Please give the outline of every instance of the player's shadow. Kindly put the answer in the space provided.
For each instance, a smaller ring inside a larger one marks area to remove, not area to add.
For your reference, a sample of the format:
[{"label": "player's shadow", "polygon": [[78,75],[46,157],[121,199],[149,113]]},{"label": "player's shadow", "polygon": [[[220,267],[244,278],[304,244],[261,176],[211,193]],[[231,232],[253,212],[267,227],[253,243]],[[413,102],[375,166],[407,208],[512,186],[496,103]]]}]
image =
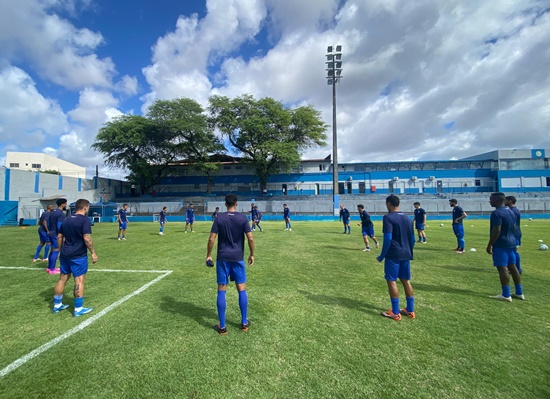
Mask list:
[{"label": "player's shadow", "polygon": [[313,294],[307,291],[299,290],[298,292],[303,295],[308,299],[314,302],[316,302],[322,305],[337,306],[345,307],[349,309],[378,315],[382,311],[387,310],[382,308],[376,307],[370,304],[363,301],[348,298],[325,295]]},{"label": "player's shadow", "polygon": [[[163,311],[181,315],[195,321],[202,326],[211,329],[218,319],[217,313],[211,309],[202,307],[189,302],[178,301],[171,297],[163,297],[160,307]],[[227,324],[233,324],[235,326],[240,328],[240,324],[236,324],[228,322]]]},{"label": "player's shadow", "polygon": [[413,282],[413,289],[420,291],[437,292],[457,294],[471,296],[477,296],[486,297],[482,293],[475,291],[442,285],[431,285]]}]

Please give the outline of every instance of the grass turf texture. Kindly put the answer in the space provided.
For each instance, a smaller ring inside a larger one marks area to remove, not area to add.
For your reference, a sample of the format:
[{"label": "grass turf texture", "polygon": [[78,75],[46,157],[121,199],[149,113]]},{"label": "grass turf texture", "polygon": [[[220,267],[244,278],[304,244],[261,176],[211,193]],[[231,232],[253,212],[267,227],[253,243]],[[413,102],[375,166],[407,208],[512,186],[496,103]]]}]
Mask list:
[{"label": "grass turf texture", "polygon": [[[217,323],[215,269],[203,265],[210,223],[195,223],[196,234],[183,234],[183,223],[167,223],[164,236],[158,236],[158,223],[130,223],[126,241],[116,241],[116,224],[97,224],[92,231],[99,262],[90,268],[170,270],[174,272],[79,332],[0,379],[0,398],[39,397],[78,398],[150,397],[213,398],[248,397],[259,398],[546,398],[550,397],[548,380],[550,355],[549,251],[538,251],[539,239],[549,242],[550,221],[525,221],[522,255],[526,301],[500,302],[487,298],[500,292],[498,276],[485,249],[488,238],[488,221],[465,222],[467,250],[472,247],[478,250],[460,255],[451,250],[457,245],[449,224],[430,223],[427,245],[417,244],[413,269],[417,319],[397,322],[381,317],[379,313],[390,308],[382,264],[375,261],[379,249],[364,254],[359,226],[352,225],[352,235],[344,235],[341,222],[294,222],[292,232],[284,232],[284,222],[263,222],[264,233],[256,232],[256,264],[248,269],[249,316],[253,327],[246,333],[241,332],[237,295],[233,285],[228,292],[228,335],[220,336],[212,328]],[[0,369],[159,276],[147,273],[104,273],[89,271],[85,305],[96,308],[89,316],[71,318],[73,281],[68,284],[63,302],[71,304],[69,310],[51,315],[52,290],[57,277],[38,271],[0,269],[0,300],[3,306],[0,321]],[[36,227],[0,229],[0,266],[40,266],[31,262],[37,243]],[[380,222],[374,224],[379,237],[383,236]],[[403,290],[400,284],[401,306],[405,307]]]}]

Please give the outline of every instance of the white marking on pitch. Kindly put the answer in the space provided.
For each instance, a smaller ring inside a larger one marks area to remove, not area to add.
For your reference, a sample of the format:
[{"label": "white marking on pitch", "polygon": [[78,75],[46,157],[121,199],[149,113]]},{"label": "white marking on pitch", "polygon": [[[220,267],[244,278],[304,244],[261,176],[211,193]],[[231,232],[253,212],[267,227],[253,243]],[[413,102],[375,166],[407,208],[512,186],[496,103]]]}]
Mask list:
[{"label": "white marking on pitch", "polygon": [[[120,272],[128,272],[137,273],[141,272],[146,273],[164,273],[138,289],[115,302],[99,312],[88,318],[86,320],[70,330],[46,343],[18,359],[0,371],[0,379],[15,370],[22,365],[36,357],[47,350],[85,328],[109,312],[128,300],[144,291],[152,285],[172,273],[171,270],[160,271],[142,270],[123,270],[89,269],[89,271]],[[4,267],[0,266],[1,269],[45,270],[42,268],[12,267]]]}]

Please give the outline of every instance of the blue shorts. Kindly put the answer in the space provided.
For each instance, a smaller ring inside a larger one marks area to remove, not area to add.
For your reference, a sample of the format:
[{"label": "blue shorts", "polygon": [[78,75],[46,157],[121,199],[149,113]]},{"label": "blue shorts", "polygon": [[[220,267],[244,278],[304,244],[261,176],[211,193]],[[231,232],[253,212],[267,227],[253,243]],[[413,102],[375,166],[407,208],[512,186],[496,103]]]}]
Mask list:
[{"label": "blue shorts", "polygon": [[411,276],[410,267],[410,260],[393,260],[385,258],[384,270],[385,276],[386,281],[396,281],[399,277],[399,279],[410,280]]},{"label": "blue shorts", "polygon": [[190,218],[192,219],[187,219],[186,224],[194,224],[194,218]]},{"label": "blue shorts", "polygon": [[49,235],[45,232],[39,231],[38,233],[40,241],[41,242],[45,243],[49,243],[50,242],[50,238]]},{"label": "blue shorts", "polygon": [[516,265],[516,256],[515,252],[516,252],[515,248],[493,248],[492,252],[493,264],[496,267],[505,267],[511,265]]},{"label": "blue shorts", "polygon": [[422,223],[416,222],[415,225],[416,230],[418,230],[423,231],[424,229],[424,223]]},{"label": "blue shorts", "polygon": [[349,218],[343,218],[342,220],[343,224],[347,224],[345,225],[349,224]]},{"label": "blue shorts", "polygon": [[367,227],[362,227],[362,235],[365,236],[373,237],[374,235],[374,226],[372,225]]},{"label": "blue shorts", "polygon": [[457,238],[461,238],[464,237],[464,229],[463,224],[454,224],[452,225],[453,231],[454,233]]},{"label": "blue shorts", "polygon": [[222,261],[216,260],[216,267],[217,283],[223,285],[227,285],[229,281],[233,281],[237,284],[241,284],[246,283],[246,270],[244,261],[236,262]]},{"label": "blue shorts", "polygon": [[78,277],[86,274],[88,270],[88,257],[86,256],[78,258],[70,259],[72,258],[66,258],[61,255],[59,259],[60,263],[60,272],[64,274],[73,274],[74,277]]},{"label": "blue shorts", "polygon": [[127,222],[121,222],[123,223],[119,223],[119,230],[126,230],[127,228]]},{"label": "blue shorts", "polygon": [[58,249],[59,247],[58,242],[57,235],[49,235],[49,240],[51,244],[52,249]]}]

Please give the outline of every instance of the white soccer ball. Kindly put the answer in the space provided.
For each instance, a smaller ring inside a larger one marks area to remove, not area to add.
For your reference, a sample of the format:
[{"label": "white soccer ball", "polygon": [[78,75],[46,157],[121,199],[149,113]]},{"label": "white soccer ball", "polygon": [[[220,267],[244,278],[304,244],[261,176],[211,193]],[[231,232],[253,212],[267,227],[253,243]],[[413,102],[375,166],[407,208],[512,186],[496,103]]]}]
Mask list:
[{"label": "white soccer ball", "polygon": [[470,248],[471,253],[472,252],[475,252],[478,251],[474,248]]},{"label": "white soccer ball", "polygon": [[440,227],[444,227],[444,224],[442,223],[441,222]]},{"label": "white soccer ball", "polygon": [[544,250],[548,250],[548,246],[545,244],[540,244],[539,246],[539,250],[546,251]]}]

